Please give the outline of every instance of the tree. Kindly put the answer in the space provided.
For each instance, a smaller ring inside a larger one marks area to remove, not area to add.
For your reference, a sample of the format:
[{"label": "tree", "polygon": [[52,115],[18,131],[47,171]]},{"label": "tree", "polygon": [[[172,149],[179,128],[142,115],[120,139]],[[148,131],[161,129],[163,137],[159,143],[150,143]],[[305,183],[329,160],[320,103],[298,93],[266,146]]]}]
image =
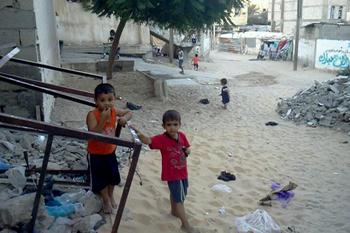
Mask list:
[{"label": "tree", "polygon": [[194,29],[201,29],[207,26],[211,26],[213,23],[222,21],[226,22],[230,21],[229,16],[234,8],[242,8],[245,0],[82,0],[84,8],[89,10],[99,16],[115,17],[120,20],[112,45],[108,63],[107,76],[108,79],[112,78],[112,70],[114,61],[122,32],[127,21],[131,20],[138,23],[154,24],[164,28],[172,28],[182,32]]},{"label": "tree", "polygon": [[266,25],[268,24],[268,14],[266,10],[265,9],[261,12],[259,7],[258,6],[254,4],[250,4],[248,7],[248,24]]}]

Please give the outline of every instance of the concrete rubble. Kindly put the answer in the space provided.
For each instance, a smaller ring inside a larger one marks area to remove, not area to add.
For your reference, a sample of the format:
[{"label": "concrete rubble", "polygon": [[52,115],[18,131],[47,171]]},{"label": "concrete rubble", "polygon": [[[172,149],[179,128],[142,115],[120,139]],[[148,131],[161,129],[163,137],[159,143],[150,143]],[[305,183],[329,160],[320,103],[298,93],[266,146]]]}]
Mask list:
[{"label": "concrete rubble", "polygon": [[[9,232],[30,221],[33,206],[35,194],[34,192],[25,194],[25,185],[32,184],[27,182],[24,173],[26,165],[24,157],[25,151],[28,155],[29,164],[40,168],[43,160],[47,136],[0,128],[0,165],[4,165],[9,166],[8,170],[1,175],[6,182],[0,185],[0,200],[3,204],[0,207],[0,232]],[[50,216],[48,203],[44,203],[44,197],[41,198],[36,226],[36,232],[97,232],[96,229],[105,222],[99,214],[102,208],[102,203],[101,199],[90,191],[77,190],[73,193],[71,188],[69,193],[65,193],[58,197],[53,198],[63,205],[57,205],[58,211],[68,205],[77,207],[72,215],[70,212],[65,218]],[[87,169],[86,146],[86,142],[74,140],[69,138],[54,137],[49,162],[48,169],[76,170]],[[127,149],[118,146],[117,153],[117,158],[121,168],[128,165],[129,153]],[[58,178],[71,179],[63,175],[57,175]]]},{"label": "concrete rubble", "polygon": [[339,129],[347,132],[350,136],[350,77],[340,76],[335,79],[320,83],[316,80],[314,85],[308,89],[300,91],[291,98],[281,99],[277,107],[277,112],[285,119],[292,120],[297,123],[307,124],[307,126],[313,127],[322,126]]}]

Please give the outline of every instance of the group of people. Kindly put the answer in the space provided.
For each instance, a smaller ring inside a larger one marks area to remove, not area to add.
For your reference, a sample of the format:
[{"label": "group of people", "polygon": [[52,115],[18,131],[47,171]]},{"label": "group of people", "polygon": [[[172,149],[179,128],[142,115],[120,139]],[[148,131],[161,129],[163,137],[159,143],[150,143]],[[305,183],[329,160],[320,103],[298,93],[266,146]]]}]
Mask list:
[{"label": "group of people", "polygon": [[[196,48],[195,46],[194,56],[192,57],[191,64],[193,65],[193,69],[197,71],[198,71],[199,67],[199,46],[197,46]],[[184,74],[184,69],[183,65],[184,61],[184,50],[183,52],[182,48],[179,48],[177,52],[178,64],[180,69],[180,73],[183,74]]]},{"label": "group of people", "polygon": [[[188,180],[187,163],[187,159],[191,152],[190,144],[184,132],[180,131],[181,123],[181,116],[179,112],[175,110],[168,110],[163,114],[162,121],[163,133],[151,137],[146,135],[136,128],[132,127],[136,132],[142,143],[149,145],[150,149],[160,150],[162,158],[162,163],[161,180],[167,182],[170,194],[170,198],[171,214],[181,220],[183,229],[189,233],[197,232],[189,223],[186,216],[184,204],[189,184]],[[121,179],[115,154],[116,150],[116,145],[102,142],[95,140],[89,140],[87,148],[89,163],[89,169],[91,177],[91,190],[96,194],[101,196],[103,203],[103,209],[104,213],[109,214],[118,207],[113,195],[114,187],[120,183]],[[123,110],[115,107],[116,97],[115,89],[111,84],[103,83],[97,86],[94,91],[94,98],[96,107],[87,114],[86,123],[89,131],[95,132],[114,137],[117,123],[125,126],[132,117],[132,112],[128,110]],[[223,107],[226,108],[230,100],[226,79],[221,79],[222,88],[221,92]]]}]

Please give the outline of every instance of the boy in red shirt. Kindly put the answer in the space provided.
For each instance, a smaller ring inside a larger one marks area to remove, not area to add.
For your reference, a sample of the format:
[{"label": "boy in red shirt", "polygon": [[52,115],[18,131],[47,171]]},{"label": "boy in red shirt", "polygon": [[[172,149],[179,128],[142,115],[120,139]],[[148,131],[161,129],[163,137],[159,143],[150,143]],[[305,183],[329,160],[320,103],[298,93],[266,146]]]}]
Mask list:
[{"label": "boy in red shirt", "polygon": [[196,55],[192,58],[193,67],[194,65],[194,70],[198,71],[199,61],[199,59],[198,54],[194,54]]},{"label": "boy in red shirt", "polygon": [[168,110],[163,115],[163,127],[166,131],[164,133],[152,137],[148,137],[143,134],[139,130],[135,129],[141,141],[145,144],[149,145],[151,149],[156,149],[160,150],[162,157],[162,170],[161,177],[162,181],[167,181],[170,192],[171,214],[176,217],[180,218],[182,223],[182,227],[186,232],[191,233],[196,232],[190,225],[186,217],[184,205],[185,198],[187,194],[188,183],[187,162],[186,163],[187,157],[190,153],[190,145],[184,133],[179,131],[181,124],[181,117],[178,111],[172,110]]},{"label": "boy in red shirt", "polygon": [[[115,155],[116,145],[105,143],[95,140],[89,140],[87,149],[88,151],[89,164],[91,177],[91,188],[93,192],[101,195],[103,202],[103,209],[106,214],[112,213],[112,208],[116,208],[117,206],[113,196],[114,186],[120,184],[120,177],[117,160]],[[88,113],[86,121],[89,131],[95,132],[114,137],[118,117],[118,124],[124,125],[132,118],[132,112],[115,108],[115,91],[112,85],[108,84],[100,84],[94,89],[96,108]]]}]

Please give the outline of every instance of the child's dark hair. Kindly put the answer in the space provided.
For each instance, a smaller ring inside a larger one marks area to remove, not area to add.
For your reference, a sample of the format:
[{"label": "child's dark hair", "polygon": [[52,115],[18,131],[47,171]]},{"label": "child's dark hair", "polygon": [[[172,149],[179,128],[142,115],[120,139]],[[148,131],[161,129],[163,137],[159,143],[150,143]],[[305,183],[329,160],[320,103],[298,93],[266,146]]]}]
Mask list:
[{"label": "child's dark hair", "polygon": [[178,121],[181,125],[181,117],[179,112],[175,110],[170,110],[166,111],[163,115],[162,121],[163,123],[164,124],[169,121]]},{"label": "child's dark hair", "polygon": [[102,83],[97,86],[96,87],[94,91],[94,95],[95,99],[96,100],[99,95],[102,94],[106,94],[113,93],[114,97],[115,95],[115,91],[114,87],[110,84],[106,83]]},{"label": "child's dark hair", "polygon": [[221,85],[226,85],[227,83],[227,79],[226,78],[222,78],[220,81]]},{"label": "child's dark hair", "polygon": [[198,54],[195,54],[195,57],[198,57]]}]

